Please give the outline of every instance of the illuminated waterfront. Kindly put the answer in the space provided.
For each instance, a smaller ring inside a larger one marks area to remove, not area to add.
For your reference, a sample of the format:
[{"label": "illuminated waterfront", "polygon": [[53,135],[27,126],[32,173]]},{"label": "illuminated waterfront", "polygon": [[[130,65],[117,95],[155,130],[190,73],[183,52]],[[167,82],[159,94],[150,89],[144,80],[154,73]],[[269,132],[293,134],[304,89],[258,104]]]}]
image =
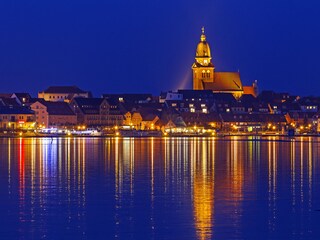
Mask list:
[{"label": "illuminated waterfront", "polygon": [[319,237],[318,222],[320,215],[320,139],[308,137],[294,139],[270,137],[261,138],[247,137],[233,137],[224,139],[210,138],[0,138],[0,192],[1,196],[0,215],[0,234],[6,239],[106,239],[114,238],[131,239],[259,239],[263,238],[302,239]]}]

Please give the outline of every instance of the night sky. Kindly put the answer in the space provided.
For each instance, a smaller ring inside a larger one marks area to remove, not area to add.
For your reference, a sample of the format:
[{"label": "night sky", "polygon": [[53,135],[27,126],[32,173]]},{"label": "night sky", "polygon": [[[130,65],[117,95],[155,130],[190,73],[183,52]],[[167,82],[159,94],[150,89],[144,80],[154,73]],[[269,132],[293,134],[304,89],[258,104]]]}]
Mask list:
[{"label": "night sky", "polygon": [[196,46],[200,39],[201,27],[205,26],[207,39],[210,44],[216,71],[240,71],[243,84],[248,85],[257,79],[261,90],[287,91],[294,94],[305,95],[320,95],[320,13],[320,1],[313,0],[204,0],[200,1],[190,0],[113,0],[96,1],[90,0],[53,0],[13,0],[0,2],[0,92],[29,92],[33,95],[51,85],[76,85],[85,90],[91,90],[96,97],[102,93],[139,92],[149,92],[157,95],[162,91],[180,88],[191,88],[191,66],[194,60]]}]

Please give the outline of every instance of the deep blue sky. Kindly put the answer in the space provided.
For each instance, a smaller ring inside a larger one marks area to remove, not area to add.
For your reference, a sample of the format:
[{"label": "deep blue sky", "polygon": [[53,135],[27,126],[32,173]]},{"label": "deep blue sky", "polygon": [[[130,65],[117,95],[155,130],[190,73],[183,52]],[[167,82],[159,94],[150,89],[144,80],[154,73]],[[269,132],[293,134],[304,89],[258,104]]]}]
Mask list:
[{"label": "deep blue sky", "polygon": [[182,86],[191,87],[191,65],[194,61],[195,49],[200,37],[201,27],[205,25],[207,38],[211,46],[216,71],[240,71],[243,83],[248,86],[257,78],[260,89],[273,89],[277,91],[286,91],[301,95],[320,95],[320,17],[319,13],[320,1],[303,0],[198,0],[114,0],[95,1],[83,0],[56,1],[46,0],[13,0],[0,2],[0,79],[1,83],[0,92],[28,91],[34,94],[50,85],[77,85],[84,89],[91,90],[96,96],[109,92],[149,92],[157,94],[162,90],[174,90]]}]

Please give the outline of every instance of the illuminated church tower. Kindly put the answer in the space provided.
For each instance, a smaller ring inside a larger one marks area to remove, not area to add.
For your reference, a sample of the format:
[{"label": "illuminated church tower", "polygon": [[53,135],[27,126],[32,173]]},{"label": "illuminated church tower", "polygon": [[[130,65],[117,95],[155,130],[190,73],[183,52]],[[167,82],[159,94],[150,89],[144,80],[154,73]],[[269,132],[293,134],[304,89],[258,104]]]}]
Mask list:
[{"label": "illuminated church tower", "polygon": [[212,62],[211,61],[211,54],[210,47],[206,40],[206,37],[204,31],[204,26],[202,29],[202,33],[200,39],[200,41],[197,47],[196,53],[195,62],[192,66],[193,74],[193,89],[196,90],[202,90],[204,89],[203,84],[203,82],[214,82],[214,66]]},{"label": "illuminated church tower", "polygon": [[215,68],[211,60],[212,59],[211,54],[210,47],[208,43],[204,32],[204,28],[202,28],[202,32],[199,43],[197,47],[195,61],[192,66],[193,74],[193,90],[211,90],[216,93],[231,93],[237,98],[241,97],[244,92],[239,72],[215,72]]}]

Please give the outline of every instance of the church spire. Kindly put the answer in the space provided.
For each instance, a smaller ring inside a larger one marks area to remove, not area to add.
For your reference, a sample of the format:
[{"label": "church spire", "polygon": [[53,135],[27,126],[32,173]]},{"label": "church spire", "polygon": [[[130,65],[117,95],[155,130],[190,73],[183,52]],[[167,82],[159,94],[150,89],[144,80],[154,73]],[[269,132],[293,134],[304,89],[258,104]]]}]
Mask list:
[{"label": "church spire", "polygon": [[205,28],[203,26],[201,30],[202,30],[201,39],[200,37],[201,41],[201,42],[205,42],[206,40],[205,32]]}]

